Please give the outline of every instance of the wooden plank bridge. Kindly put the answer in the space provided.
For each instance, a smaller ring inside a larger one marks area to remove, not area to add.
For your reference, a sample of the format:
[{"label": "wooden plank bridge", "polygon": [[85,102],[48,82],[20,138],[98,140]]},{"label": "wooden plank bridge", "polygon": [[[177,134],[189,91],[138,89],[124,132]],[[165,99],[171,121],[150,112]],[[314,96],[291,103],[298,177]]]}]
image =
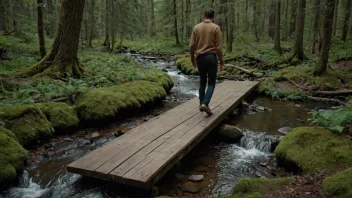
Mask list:
[{"label": "wooden plank bridge", "polygon": [[214,128],[247,96],[251,93],[257,84],[257,82],[245,81],[226,81],[216,86],[212,101],[210,105],[214,115],[209,117],[204,113],[199,112],[199,100],[195,98],[166,112],[131,130],[124,135],[112,141],[72,163],[67,166],[68,172],[76,173],[81,175],[115,182],[140,188],[150,188],[166,173],[193,148]]}]

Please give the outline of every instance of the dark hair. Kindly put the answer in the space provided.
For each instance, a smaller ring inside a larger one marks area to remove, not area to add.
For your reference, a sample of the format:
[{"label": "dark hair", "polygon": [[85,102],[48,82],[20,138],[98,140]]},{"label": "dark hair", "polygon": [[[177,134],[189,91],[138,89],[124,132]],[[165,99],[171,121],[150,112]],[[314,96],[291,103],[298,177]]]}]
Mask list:
[{"label": "dark hair", "polygon": [[204,14],[207,19],[213,19],[215,15],[215,12],[213,8],[207,8],[206,10],[205,8]]}]

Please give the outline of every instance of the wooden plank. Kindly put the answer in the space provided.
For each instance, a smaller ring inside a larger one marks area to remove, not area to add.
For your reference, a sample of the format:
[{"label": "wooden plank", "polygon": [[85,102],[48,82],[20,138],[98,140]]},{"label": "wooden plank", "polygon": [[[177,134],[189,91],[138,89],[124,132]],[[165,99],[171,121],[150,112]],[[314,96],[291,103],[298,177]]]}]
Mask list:
[{"label": "wooden plank", "polygon": [[123,136],[114,140],[102,147],[67,166],[67,171],[93,177],[100,178],[143,188],[150,188],[157,181],[176,163],[196,145],[234,108],[253,90],[258,82],[234,82],[226,81],[216,87],[211,106],[213,109],[214,115],[210,117],[204,117],[204,113],[200,113],[198,109],[199,102],[197,98],[191,100],[131,130]]},{"label": "wooden plank", "polygon": [[[68,171],[86,175],[91,176],[95,170],[104,165],[108,161],[117,155],[130,145],[137,141],[139,139],[144,137],[150,133],[150,131],[167,131],[172,129],[183,122],[187,120],[192,114],[185,116],[190,112],[195,113],[198,107],[199,102],[197,98],[194,98],[186,103],[175,108],[159,116],[151,122],[149,122],[133,129],[128,133],[119,138],[115,139],[104,146],[88,154],[82,158],[72,163],[67,166]],[[229,81],[226,81],[218,86],[218,91],[224,90],[229,83]],[[161,123],[166,123],[170,121],[168,116],[172,116],[173,120],[172,124],[164,125],[159,124]]]},{"label": "wooden plank", "polygon": [[[115,156],[103,165],[96,170],[96,174],[101,174],[100,177],[104,176],[112,171],[129,158],[155,140],[159,138],[163,139],[164,142],[171,136],[178,131],[182,130],[186,130],[188,128],[183,127],[182,123],[174,123],[178,125],[178,126],[168,131],[166,130],[157,130],[132,144],[127,148],[122,151],[122,152]],[[228,96],[230,92],[234,90],[235,88],[224,85],[218,93],[216,97],[221,100],[225,100]],[[199,113],[198,106],[197,104],[197,108],[193,110],[188,114],[184,115],[183,119],[187,122],[187,120],[191,119]],[[170,120],[166,123],[175,122],[171,116]],[[218,105],[216,100],[213,105]]]},{"label": "wooden plank", "polygon": [[[163,148],[164,149],[157,149],[155,153],[153,151],[146,161],[150,161],[143,167],[139,167],[139,170],[135,172],[130,172],[124,176],[124,183],[130,184],[143,188],[148,188],[152,185],[161,177],[176,163],[187,153],[216,126],[218,122],[221,122],[222,118],[227,115],[229,111],[242,101],[240,99],[246,94],[244,93],[249,90],[247,90],[242,92],[236,93],[234,97],[238,99],[235,104],[232,100],[225,101],[222,105],[214,109],[214,115],[222,115],[218,117],[212,116],[204,119],[193,128],[187,132],[184,136],[179,139],[173,144]],[[255,87],[255,84],[252,84],[253,88]],[[229,108],[230,105],[232,108]]]},{"label": "wooden plank", "polygon": [[[184,123],[180,125],[176,128],[165,134],[158,139],[156,140],[157,144],[151,143],[153,144],[153,148],[156,149],[156,148],[160,149],[159,145],[168,146],[175,141],[191,128],[198,124],[200,121],[204,119],[204,116],[199,115],[199,110],[197,115],[191,118]],[[114,180],[117,179],[122,176],[133,168],[141,161],[145,159],[148,154],[154,150],[150,150],[149,145],[148,146],[141,150],[135,155],[134,155],[127,160],[120,166],[119,166],[114,170],[110,173]],[[231,95],[240,89],[240,87],[232,86],[228,88],[226,88],[226,92],[222,94],[221,93],[216,96],[220,98],[218,99],[224,100],[228,99]],[[218,104],[215,102],[213,105],[214,109]]]}]

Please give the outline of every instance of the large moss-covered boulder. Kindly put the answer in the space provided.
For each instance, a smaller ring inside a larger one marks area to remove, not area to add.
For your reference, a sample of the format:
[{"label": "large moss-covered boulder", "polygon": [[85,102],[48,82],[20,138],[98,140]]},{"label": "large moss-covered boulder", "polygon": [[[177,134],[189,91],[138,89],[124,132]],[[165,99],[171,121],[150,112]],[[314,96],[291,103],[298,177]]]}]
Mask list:
[{"label": "large moss-covered boulder", "polygon": [[51,103],[47,103],[39,104],[38,107],[46,117],[51,124],[54,129],[65,129],[69,128],[76,127],[78,126],[80,121],[79,120],[76,112],[75,109],[69,106],[65,103],[59,103],[49,102]]},{"label": "large moss-covered boulder", "polygon": [[192,65],[192,63],[190,57],[184,56],[182,56],[178,58],[176,62],[177,68],[180,69],[183,74],[190,75],[197,75],[199,74],[197,69],[195,69]]},{"label": "large moss-covered boulder", "polygon": [[0,116],[0,120],[4,121],[6,125],[4,126],[14,133],[19,141],[23,146],[27,146],[33,143],[36,143],[39,139],[51,137],[54,133],[54,129],[46,117],[38,107],[31,105],[23,105],[19,106],[10,106],[0,107],[0,112],[4,112]]},{"label": "large moss-covered boulder", "polygon": [[293,163],[299,167],[304,173],[310,173],[317,170],[328,171],[338,168],[346,168],[352,166],[352,143],[345,135],[340,135],[322,127],[303,127],[294,129],[285,136],[275,150],[275,154],[280,163],[284,163],[286,162]]},{"label": "large moss-covered boulder", "polygon": [[0,189],[8,184],[17,178],[17,174],[21,172],[22,171],[24,167],[24,163],[27,158],[28,153],[27,152],[14,138],[14,134],[10,131],[9,131],[2,127],[0,127]]},{"label": "large moss-covered boulder", "polygon": [[162,99],[167,96],[165,89],[156,83],[145,81],[133,81],[135,82],[128,83],[121,85],[114,86],[106,88],[99,88],[88,92],[79,97],[75,104],[76,104],[76,109],[80,118],[84,120],[99,120],[109,118],[117,115],[121,110],[125,110],[131,108],[139,108],[144,105],[149,104]]},{"label": "large moss-covered boulder", "polygon": [[173,88],[174,84],[174,83],[170,76],[163,72],[156,72],[155,75],[152,76],[145,79],[144,80],[157,83],[158,84],[164,88],[166,92],[168,92]]},{"label": "large moss-covered boulder", "polygon": [[337,174],[331,176],[324,179],[323,184],[323,191],[325,195],[333,197],[345,198],[349,198],[352,197],[352,168],[350,168]]}]

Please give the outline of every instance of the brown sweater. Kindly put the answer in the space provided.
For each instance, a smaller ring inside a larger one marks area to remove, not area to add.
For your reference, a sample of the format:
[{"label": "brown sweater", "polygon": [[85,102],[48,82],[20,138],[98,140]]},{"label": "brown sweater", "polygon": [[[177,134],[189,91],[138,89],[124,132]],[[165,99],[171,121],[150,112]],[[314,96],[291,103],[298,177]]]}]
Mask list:
[{"label": "brown sweater", "polygon": [[222,36],[221,31],[219,26],[215,24],[210,20],[204,20],[203,22],[195,26],[191,37],[190,46],[190,55],[193,63],[199,55],[206,53],[216,53],[220,62],[220,66],[224,64],[224,62],[222,50]]}]

